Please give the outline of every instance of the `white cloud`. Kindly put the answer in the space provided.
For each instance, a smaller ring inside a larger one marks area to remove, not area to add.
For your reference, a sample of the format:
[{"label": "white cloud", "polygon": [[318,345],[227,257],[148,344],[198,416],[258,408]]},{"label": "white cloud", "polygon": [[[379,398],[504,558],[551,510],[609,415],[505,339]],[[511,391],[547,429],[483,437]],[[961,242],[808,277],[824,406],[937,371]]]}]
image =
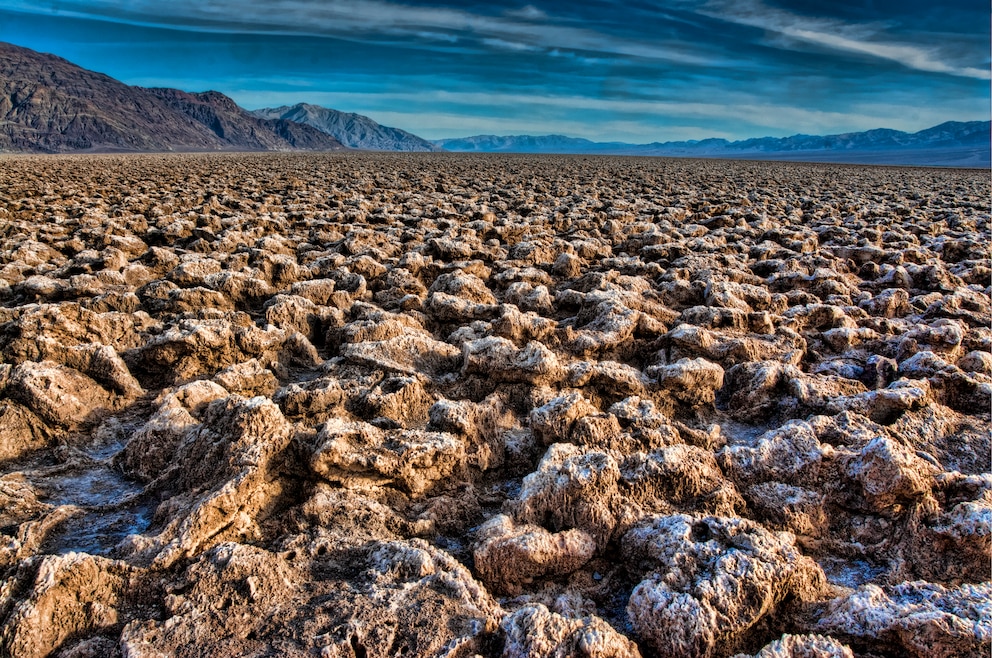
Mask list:
[{"label": "white cloud", "polygon": [[542,48],[532,45],[523,43],[507,41],[502,39],[490,38],[482,39],[482,44],[499,49],[520,52],[532,52],[541,51]]},{"label": "white cloud", "polygon": [[801,42],[831,49],[865,55],[896,62],[915,70],[981,79],[992,79],[992,72],[987,68],[979,68],[949,61],[938,46],[928,47],[894,41],[884,33],[885,26],[874,24],[852,24],[830,19],[803,17],[766,5],[760,0],[710,0],[699,13],[733,23],[764,29]]},{"label": "white cloud", "polygon": [[964,77],[983,79],[992,79],[992,73],[987,69],[951,65],[939,59],[939,54],[932,50],[901,44],[880,43],[847,38],[843,36],[800,29],[791,29],[783,33],[788,36],[834,48],[873,56],[898,62],[910,68],[923,71],[949,74]]},{"label": "white cloud", "polygon": [[511,10],[504,12],[506,16],[521,18],[527,20],[537,21],[547,19],[548,15],[540,9],[532,5],[528,5],[516,10]]}]

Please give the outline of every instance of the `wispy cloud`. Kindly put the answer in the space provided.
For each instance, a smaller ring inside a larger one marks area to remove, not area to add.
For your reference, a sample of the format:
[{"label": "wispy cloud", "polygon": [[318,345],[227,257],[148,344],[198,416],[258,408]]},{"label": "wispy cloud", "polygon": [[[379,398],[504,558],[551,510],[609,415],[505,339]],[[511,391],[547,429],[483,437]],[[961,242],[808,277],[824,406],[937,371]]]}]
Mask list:
[{"label": "wispy cloud", "polygon": [[832,19],[801,16],[769,6],[758,0],[711,0],[698,13],[733,23],[763,29],[806,44],[893,61],[915,70],[981,79],[992,79],[990,69],[965,65],[951,58],[940,45],[923,46],[896,41],[885,33],[885,26],[880,24],[850,23]]},{"label": "wispy cloud", "polygon": [[529,44],[504,40],[505,39],[487,38],[482,40],[482,44],[495,48],[505,50],[520,52],[534,52],[543,50],[542,48]]},{"label": "wispy cloud", "polygon": [[354,39],[399,36],[450,41],[455,37],[470,38],[495,47],[549,51],[556,49],[587,51],[695,65],[715,65],[723,59],[710,49],[688,42],[622,38],[594,29],[567,24],[532,6],[498,15],[490,15],[445,7],[417,6],[381,0],[276,0],[264,3],[247,3],[240,0],[175,0],[165,3],[155,0],[52,0],[42,1],[12,0],[7,8],[32,13],[59,13],[81,17],[92,17],[144,25],[156,25],[190,30],[274,34],[326,35]]}]

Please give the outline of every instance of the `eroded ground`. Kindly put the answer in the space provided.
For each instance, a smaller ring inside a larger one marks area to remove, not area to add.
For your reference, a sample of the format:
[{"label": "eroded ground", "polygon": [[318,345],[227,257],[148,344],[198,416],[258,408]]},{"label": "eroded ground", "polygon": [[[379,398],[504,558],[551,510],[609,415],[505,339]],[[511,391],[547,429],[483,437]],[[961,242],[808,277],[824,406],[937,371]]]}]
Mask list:
[{"label": "eroded ground", "polygon": [[0,161],[0,653],[16,656],[636,656],[987,656],[992,646],[990,407],[992,388],[988,172],[606,158],[340,154],[6,158]]}]

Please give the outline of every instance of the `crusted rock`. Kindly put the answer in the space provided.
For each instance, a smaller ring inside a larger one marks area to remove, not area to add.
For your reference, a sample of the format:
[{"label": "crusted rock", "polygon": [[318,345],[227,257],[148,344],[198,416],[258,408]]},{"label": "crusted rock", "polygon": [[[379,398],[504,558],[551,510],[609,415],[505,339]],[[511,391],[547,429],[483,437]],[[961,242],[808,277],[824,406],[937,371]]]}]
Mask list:
[{"label": "crusted rock", "polygon": [[267,331],[259,329],[246,318],[238,317],[233,321],[224,319],[192,321],[184,320],[160,335],[153,338],[141,348],[139,358],[143,367],[155,373],[161,373],[176,383],[204,374],[212,374],[228,366],[254,358],[259,358],[265,361],[278,360],[278,353],[287,337],[285,331],[274,329]]},{"label": "crusted rock", "polygon": [[885,511],[917,502],[930,491],[933,476],[936,471],[934,465],[918,456],[904,445],[885,437],[877,437],[867,444],[857,457],[848,461],[845,468],[846,474],[861,487],[866,505],[877,511]]},{"label": "crusted rock", "polygon": [[624,558],[644,570],[646,577],[633,589],[627,609],[636,634],[662,656],[714,656],[731,651],[746,637],[747,631],[789,596],[807,600],[818,597],[825,583],[824,575],[817,565],[798,551],[791,535],[773,533],[752,522],[740,519],[677,515],[648,517],[627,533],[622,540]]},{"label": "crusted rock", "polygon": [[420,379],[413,377],[388,377],[378,384],[364,395],[363,403],[369,418],[384,417],[392,420],[405,427],[421,426],[426,423],[429,411],[435,400],[425,389]]},{"label": "crusted rock", "polygon": [[[329,549],[327,539],[317,539],[280,554],[249,546],[225,542],[203,555],[169,585],[173,593],[167,598],[168,621],[135,621],[124,628],[120,643],[126,655],[148,657],[166,655],[182,657],[200,655],[205,651],[215,654],[277,653],[300,657],[316,651],[325,656],[386,655],[401,646],[412,655],[440,655],[448,646],[478,652],[487,635],[495,632],[502,612],[482,586],[453,558],[417,540],[406,542],[374,542],[362,548]],[[313,607],[313,596],[319,596],[324,603]],[[338,565],[348,565],[343,573]]]},{"label": "crusted rock", "polygon": [[92,379],[72,368],[51,362],[24,362],[12,370],[6,392],[11,398],[23,404],[35,414],[49,423],[63,427],[76,427],[81,423],[94,420],[94,416],[112,410],[115,405],[114,397]]},{"label": "crusted rock", "polygon": [[[785,634],[782,638],[767,645],[752,657],[755,658],[854,658],[854,654],[850,648],[836,640],[827,636],[815,634],[797,635]],[[743,654],[739,654],[734,658],[752,658]]]},{"label": "crusted rock", "polygon": [[51,655],[61,647],[66,640],[81,635],[113,630],[125,620],[118,607],[127,596],[137,574],[135,569],[124,563],[81,553],[32,558],[31,564],[24,564],[27,593],[7,614],[0,632],[0,646],[7,655],[40,658]]},{"label": "crusted rock", "polygon": [[379,341],[371,341],[345,345],[341,350],[341,356],[347,360],[372,368],[412,375],[420,372],[430,375],[437,375],[456,370],[461,359],[461,352],[458,348],[420,333],[406,333]]},{"label": "crusted rock", "polygon": [[523,349],[518,349],[508,340],[496,337],[487,337],[466,343],[463,347],[463,358],[462,373],[483,375],[496,381],[509,382],[523,382],[537,385],[556,382],[562,379],[565,372],[554,352],[541,343],[534,341],[528,343]]},{"label": "crusted rock", "polygon": [[825,534],[827,529],[827,515],[825,507],[825,496],[817,491],[778,482],[767,482],[748,487],[744,493],[749,509],[753,510],[756,516],[772,528],[789,531],[798,536],[819,537]]},{"label": "crusted rock", "polygon": [[516,419],[498,395],[493,395],[478,403],[465,400],[456,401],[444,399],[438,401],[429,409],[430,428],[459,435],[467,446],[467,463],[482,470],[499,467],[504,463],[509,433],[519,427]]},{"label": "crusted rock", "polygon": [[647,374],[657,379],[659,385],[664,389],[671,391],[673,396],[682,401],[692,404],[711,404],[715,398],[715,392],[724,386],[724,370],[718,365],[701,358],[691,359],[683,358],[670,365],[654,366],[648,369]]},{"label": "crusted rock", "polygon": [[251,359],[242,363],[232,365],[220,371],[213,377],[213,381],[219,384],[231,393],[247,397],[261,396],[273,397],[278,386],[278,380],[271,370],[264,367],[258,359]]},{"label": "crusted rock", "polygon": [[594,616],[577,619],[564,617],[548,610],[546,606],[538,604],[524,607],[503,619],[500,625],[506,638],[502,656],[506,658],[524,658],[538,655],[553,658],[565,658],[574,656],[604,658],[637,658],[641,655],[636,645],[601,619]]},{"label": "crusted rock", "polygon": [[654,513],[673,511],[697,511],[730,516],[738,509],[743,508],[743,501],[733,484],[726,480],[711,452],[695,446],[679,444],[660,448],[649,453],[636,453],[625,459],[622,465],[622,479],[624,499],[636,504],[646,511]]},{"label": "crusted rock", "polygon": [[259,520],[284,487],[273,473],[292,438],[292,429],[275,404],[261,397],[246,399],[233,396],[212,403],[206,408],[202,424],[184,437],[169,468],[157,479],[160,484],[181,492],[159,508],[157,515],[167,514],[168,518],[162,531],[146,540],[137,538],[132,550],[154,557],[154,565],[165,569],[180,559],[194,556],[229,537],[249,537],[257,534]]},{"label": "crusted rock", "polygon": [[158,408],[148,421],[135,432],[126,445],[114,458],[114,465],[130,476],[149,482],[167,471],[176,455],[177,450],[187,431],[199,425],[202,414],[207,404],[216,399],[227,397],[227,391],[217,384],[207,381],[197,381],[172,389],[166,389],[155,400]]},{"label": "crusted rock", "polygon": [[581,529],[593,537],[598,548],[603,548],[609,540],[617,523],[616,512],[618,501],[617,483],[620,478],[619,464],[608,454],[567,444],[557,443],[550,446],[535,472],[525,477],[519,496],[509,504],[510,513],[518,521],[542,526],[554,532],[575,528]]},{"label": "crusted rock", "polygon": [[582,566],[592,558],[596,550],[596,544],[592,537],[581,529],[572,529],[553,533],[539,526],[526,524],[516,525],[506,515],[496,515],[476,530],[476,546],[474,550],[474,562],[480,577],[493,591],[519,592],[519,585],[531,582],[537,578],[567,574]]},{"label": "crusted rock", "polygon": [[449,476],[466,462],[465,446],[458,438],[446,433],[417,430],[385,431],[366,423],[351,423],[333,418],[323,425],[318,436],[318,446],[311,459],[311,466],[319,476],[351,486],[394,482],[413,495],[423,494],[438,481]]},{"label": "crusted rock", "polygon": [[[0,654],[101,658],[219,655],[341,656],[650,655],[872,656],[988,654],[988,566],[992,555],[989,409],[992,402],[992,259],[985,243],[990,180],[979,170],[866,168],[618,158],[389,155],[355,152],[343,159],[322,154],[207,153],[146,156],[6,158],[0,179]],[[209,92],[184,99],[206,109],[227,101]],[[79,549],[114,557],[117,562],[65,556]],[[506,597],[503,611],[481,583]]]},{"label": "crusted rock", "polygon": [[32,412],[23,406],[9,400],[0,400],[0,462],[18,458],[32,451],[49,446],[54,436],[52,430]]},{"label": "crusted rock", "polygon": [[531,429],[535,436],[546,445],[557,442],[568,442],[575,422],[581,417],[596,413],[596,408],[589,403],[580,393],[575,392],[556,397],[547,403],[532,410],[529,417]]},{"label": "crusted rock", "polygon": [[736,481],[747,483],[758,483],[772,480],[789,483],[799,480],[808,481],[816,478],[822,458],[822,449],[812,427],[804,421],[790,421],[781,427],[763,434],[753,446],[728,446],[718,453],[717,458],[723,471]]},{"label": "crusted rock", "polygon": [[988,583],[949,588],[916,580],[887,588],[869,584],[846,596],[828,602],[824,614],[815,625],[816,630],[870,649],[896,649],[904,655],[920,658],[985,655],[992,647],[991,609],[992,589]]}]

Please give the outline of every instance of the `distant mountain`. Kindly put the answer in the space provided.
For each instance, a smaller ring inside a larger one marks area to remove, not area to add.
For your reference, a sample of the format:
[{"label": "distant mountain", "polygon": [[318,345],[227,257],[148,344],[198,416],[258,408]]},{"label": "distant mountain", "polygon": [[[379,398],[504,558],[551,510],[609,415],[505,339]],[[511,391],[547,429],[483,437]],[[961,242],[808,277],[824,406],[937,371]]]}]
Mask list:
[{"label": "distant mountain", "polygon": [[338,150],[344,147],[334,138],[312,127],[283,120],[264,120],[252,115],[219,92],[189,93],[171,89],[148,89],[127,85],[105,75],[83,69],[61,58],[0,42],[0,151],[46,152],[105,151],[312,150]]},{"label": "distant mountain", "polygon": [[531,136],[526,135],[510,136],[480,135],[470,137],[446,139],[439,140],[433,143],[449,151],[462,152],[506,152],[529,153],[585,153],[598,152],[615,148],[627,148],[635,145],[619,143],[597,143],[586,139],[569,137],[561,135]]},{"label": "distant mountain", "polygon": [[798,135],[782,138],[766,137],[735,141],[714,138],[701,140],[639,144],[616,142],[597,142],[558,135],[538,136],[501,136],[486,135],[438,140],[434,143],[448,151],[635,155],[819,161],[848,163],[988,167],[992,164],[992,124],[988,121],[948,122],[914,133],[883,129],[824,136]]},{"label": "distant mountain", "polygon": [[300,104],[255,110],[251,114],[264,119],[274,119],[289,120],[310,126],[331,135],[349,148],[372,150],[395,151],[437,151],[441,149],[431,142],[405,131],[381,125],[366,116],[352,113],[345,113],[332,109],[305,103]]}]

